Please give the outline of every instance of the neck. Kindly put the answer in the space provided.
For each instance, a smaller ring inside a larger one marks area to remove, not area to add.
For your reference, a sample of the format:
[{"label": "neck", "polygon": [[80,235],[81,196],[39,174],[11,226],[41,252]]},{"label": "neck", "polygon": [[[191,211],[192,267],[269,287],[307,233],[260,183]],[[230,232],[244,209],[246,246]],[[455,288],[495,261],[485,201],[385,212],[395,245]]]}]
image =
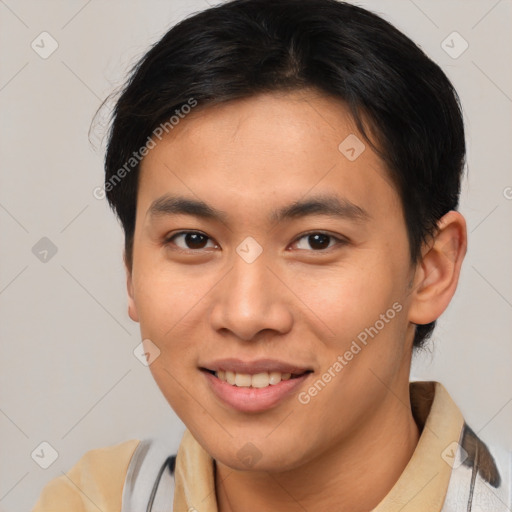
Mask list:
[{"label": "neck", "polygon": [[329,510],[365,512],[374,508],[382,500],[395,484],[411,458],[419,439],[420,434],[412,414],[407,388],[407,395],[398,399],[392,392],[387,395],[391,398],[361,426],[349,440],[345,440],[332,449],[303,465],[285,472],[260,472],[236,471],[216,461],[216,489],[219,512],[254,512],[264,510],[279,510],[283,512],[313,512]]}]

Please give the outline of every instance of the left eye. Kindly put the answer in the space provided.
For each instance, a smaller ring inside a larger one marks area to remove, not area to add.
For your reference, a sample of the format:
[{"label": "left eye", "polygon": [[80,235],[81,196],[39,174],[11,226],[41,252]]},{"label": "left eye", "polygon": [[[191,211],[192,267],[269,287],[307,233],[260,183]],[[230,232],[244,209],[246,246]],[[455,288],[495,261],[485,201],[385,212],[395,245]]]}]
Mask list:
[{"label": "left eye", "polygon": [[[206,248],[208,240],[212,240],[208,236],[199,232],[191,231],[189,232],[184,232],[178,233],[167,239],[165,243],[170,243],[171,241],[181,249],[186,250],[197,250]],[[181,239],[186,246],[181,246],[174,241]],[[211,247],[215,248],[216,246],[213,242]]]},{"label": "left eye", "polygon": [[[294,244],[299,245],[301,240],[306,240],[306,243],[302,245],[309,245],[309,247],[298,247],[299,249],[304,250],[310,250],[311,248],[316,251],[326,249],[331,247],[337,243],[342,245],[344,242],[343,240],[328,234],[317,232],[304,235],[298,239]],[[333,244],[330,244],[330,241],[335,241]]]}]

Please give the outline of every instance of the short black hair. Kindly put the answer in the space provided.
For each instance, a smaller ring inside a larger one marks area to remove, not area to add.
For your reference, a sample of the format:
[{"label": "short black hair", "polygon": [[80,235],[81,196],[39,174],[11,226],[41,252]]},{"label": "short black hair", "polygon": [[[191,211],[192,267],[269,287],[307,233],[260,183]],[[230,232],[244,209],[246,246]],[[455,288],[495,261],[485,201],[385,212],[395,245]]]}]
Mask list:
[{"label": "short black hair", "polygon": [[[314,89],[345,102],[364,138],[384,161],[402,202],[409,242],[411,263],[418,262],[422,245],[435,233],[438,220],[446,213],[457,208],[465,159],[464,125],[458,96],[447,76],[415,43],[384,19],[360,7],[336,0],[232,0],[192,15],[171,28],[144,56],[134,68],[113,110],[105,161],[105,189],[108,201],[121,221],[125,236],[125,256],[127,264],[131,269],[136,212],[137,187],[140,158],[133,157],[147,142],[155,129],[193,101],[203,107],[268,92]],[[429,338],[435,325],[416,325],[414,347],[420,347]]]}]

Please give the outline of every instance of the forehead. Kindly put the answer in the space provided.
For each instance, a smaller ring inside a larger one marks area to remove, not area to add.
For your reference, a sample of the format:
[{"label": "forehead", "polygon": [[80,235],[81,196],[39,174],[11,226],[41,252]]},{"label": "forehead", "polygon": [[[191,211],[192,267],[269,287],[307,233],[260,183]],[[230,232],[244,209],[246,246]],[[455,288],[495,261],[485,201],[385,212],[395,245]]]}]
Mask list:
[{"label": "forehead", "polygon": [[[139,189],[140,206],[147,211],[166,193],[185,195],[191,198],[211,199],[225,210],[226,201],[249,212],[262,212],[262,205],[290,203],[311,195],[337,195],[341,202],[350,202],[366,210],[361,204],[366,204],[375,214],[384,213],[389,206],[399,207],[399,200],[384,164],[357,130],[355,121],[342,101],[311,91],[297,91],[292,93],[263,94],[212,106],[198,107],[179,121],[146,156],[142,162]],[[269,210],[264,214],[272,217]]]}]

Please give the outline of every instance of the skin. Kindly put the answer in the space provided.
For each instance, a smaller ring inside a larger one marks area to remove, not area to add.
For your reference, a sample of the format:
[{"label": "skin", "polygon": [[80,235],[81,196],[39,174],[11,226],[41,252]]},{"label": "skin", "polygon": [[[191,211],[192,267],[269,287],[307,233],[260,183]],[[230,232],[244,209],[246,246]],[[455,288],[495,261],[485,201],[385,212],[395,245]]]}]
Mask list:
[{"label": "skin", "polygon": [[[149,367],[165,398],[201,445],[216,460],[216,487],[219,512],[369,510],[377,505],[396,482],[414,452],[420,433],[410,410],[409,379],[414,323],[425,324],[439,317],[454,295],[466,246],[465,218],[453,210],[440,220],[438,234],[423,247],[421,261],[410,263],[408,239],[400,200],[385,167],[367,143],[364,152],[352,163],[337,148],[349,134],[359,134],[343,102],[310,90],[265,94],[193,111],[149,152],[141,164],[132,267],[127,269],[130,318],[140,323],[142,338],[151,340],[162,353]],[[307,405],[299,402],[296,392],[265,412],[242,413],[226,406],[213,394],[200,367],[218,358],[235,357],[245,360],[276,358],[313,370],[299,391],[306,391],[344,353],[362,330],[374,324],[397,301],[403,308]],[[334,194],[364,209],[369,215],[365,221],[316,214],[277,222],[269,220],[270,212],[293,202],[322,194]],[[203,201],[227,214],[225,221],[185,215],[151,215],[151,204],[166,193]],[[236,253],[237,246],[250,235],[264,250],[250,265]],[[250,468],[236,453],[250,441],[262,457]],[[186,230],[205,234],[202,245],[187,245],[185,236],[171,237]],[[303,234],[319,232],[330,235],[323,250]]]}]

